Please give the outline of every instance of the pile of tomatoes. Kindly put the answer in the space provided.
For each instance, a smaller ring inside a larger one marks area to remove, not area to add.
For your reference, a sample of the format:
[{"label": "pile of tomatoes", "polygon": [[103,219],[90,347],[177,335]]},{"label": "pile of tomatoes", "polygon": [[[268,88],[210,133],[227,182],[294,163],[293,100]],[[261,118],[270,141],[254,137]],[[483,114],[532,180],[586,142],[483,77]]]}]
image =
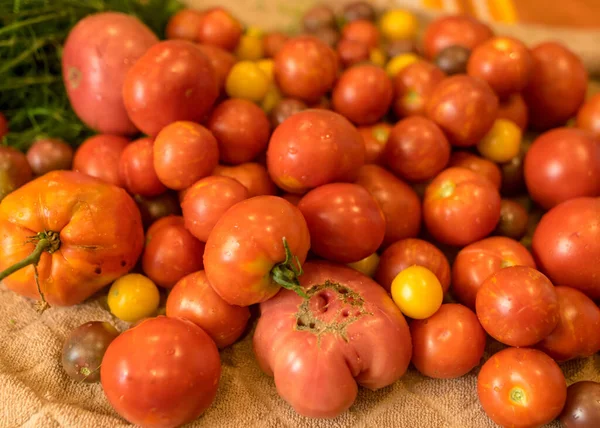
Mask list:
[{"label": "pile of tomatoes", "polygon": [[[182,10],[170,19],[163,42],[133,16],[107,12],[86,17],[73,28],[63,48],[63,77],[69,98],[80,119],[98,133],[76,149],[55,138],[35,141],[26,155],[5,146],[0,151],[0,277],[8,288],[50,306],[79,304],[109,284],[108,309],[132,327],[121,334],[109,323],[88,322],[71,333],[64,345],[63,366],[72,379],[101,383],[109,402],[127,421],[148,427],[175,427],[199,417],[215,400],[221,371],[219,350],[234,344],[250,328],[251,306],[259,305],[260,313],[253,336],[257,362],[273,378],[279,395],[303,416],[332,418],[352,407],[359,386],[378,390],[399,380],[411,364],[425,376],[442,379],[460,378],[480,365],[489,339],[508,346],[485,361],[478,374],[478,394],[484,411],[500,426],[539,427],[559,417],[569,427],[599,426],[599,383],[585,381],[568,388],[558,363],[597,354],[600,344],[600,94],[585,100],[589,79],[580,59],[560,43],[548,42],[530,47],[467,16],[442,16],[428,25],[419,39],[417,18],[403,9],[377,13],[367,2],[354,2],[337,14],[325,5],[312,8],[303,18],[303,34],[294,36],[244,27],[227,9]],[[0,134],[7,127],[0,115]]]}]

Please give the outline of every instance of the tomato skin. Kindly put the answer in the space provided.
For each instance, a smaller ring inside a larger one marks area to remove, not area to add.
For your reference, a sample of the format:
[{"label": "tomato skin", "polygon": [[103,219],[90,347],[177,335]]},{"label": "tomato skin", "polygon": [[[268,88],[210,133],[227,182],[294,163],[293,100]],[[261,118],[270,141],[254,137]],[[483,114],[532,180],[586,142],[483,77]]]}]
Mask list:
[{"label": "tomato skin", "polygon": [[187,40],[191,42],[197,42],[198,40],[199,27],[201,24],[202,12],[193,9],[185,8],[174,14],[168,21],[165,33],[167,39],[176,39]]},{"label": "tomato skin", "polygon": [[99,179],[106,182],[120,187],[124,187],[123,180],[119,173],[119,162],[121,154],[129,144],[129,140],[123,137],[111,135],[105,135],[101,134],[89,138],[84,141],[75,152],[73,160],[73,170]]},{"label": "tomato skin", "polygon": [[567,388],[567,400],[563,410],[560,416],[560,422],[567,428],[591,428],[600,425],[600,383],[592,381],[580,381],[572,384]]},{"label": "tomato skin", "polygon": [[480,402],[487,415],[496,423],[504,427],[527,428],[535,428],[540,427],[554,420],[561,412],[566,400],[567,390],[565,378],[559,366],[549,357],[540,351],[532,349],[509,348],[501,351],[492,356],[482,367],[478,376],[477,389]]},{"label": "tomato skin", "polygon": [[12,147],[2,145],[0,148],[0,201],[7,195],[19,188],[33,178],[33,172],[29,164],[26,156],[18,150]]},{"label": "tomato skin", "polygon": [[107,300],[108,306],[112,314],[116,317],[124,321],[132,323],[137,322],[156,313],[160,302],[160,296],[157,286],[148,278],[139,274],[127,274],[116,280],[110,288]]},{"label": "tomato skin", "polygon": [[596,94],[588,99],[581,108],[578,113],[576,119],[576,126],[579,128],[587,131],[595,136],[595,138],[600,138],[600,94]]},{"label": "tomato skin", "polygon": [[280,125],[288,118],[294,114],[307,109],[307,105],[302,101],[291,98],[283,98],[276,104],[270,113],[270,118],[272,129],[274,129]]},{"label": "tomato skin", "polygon": [[444,79],[445,75],[438,67],[426,61],[418,61],[403,68],[393,79],[394,91],[394,97],[393,108],[396,115],[401,118],[413,115],[425,115],[427,103],[436,85]]},{"label": "tomato skin", "polygon": [[28,150],[26,155],[29,164],[33,172],[36,176],[40,176],[55,170],[69,170],[72,166],[74,152],[72,147],[60,139],[44,138],[36,141]]},{"label": "tomato skin", "polygon": [[275,195],[277,192],[276,186],[271,179],[266,168],[262,165],[257,163],[245,163],[237,166],[228,166],[218,165],[213,171],[213,175],[233,178],[245,186],[249,193],[249,197],[265,195]]},{"label": "tomato skin", "polygon": [[119,163],[119,175],[125,189],[134,194],[149,197],[157,196],[165,192],[167,188],[159,179],[154,168],[154,143],[152,138],[142,138],[127,145],[121,153]]},{"label": "tomato skin", "polygon": [[559,204],[544,215],[534,232],[532,244],[532,251],[539,268],[556,284],[576,288],[584,293],[594,300],[600,299],[600,275],[597,268],[600,257],[600,218],[598,214],[600,210],[600,198],[577,198]]},{"label": "tomato skin", "polygon": [[263,48],[266,58],[274,58],[281,49],[285,43],[290,37],[286,34],[278,31],[274,31],[266,34],[262,39],[263,43]]},{"label": "tomato skin", "polygon": [[500,169],[497,164],[489,160],[465,151],[456,151],[451,154],[448,166],[453,167],[460,167],[468,169],[485,177],[492,182],[497,189],[500,189],[502,182],[502,174]]},{"label": "tomato skin", "polygon": [[484,353],[486,342],[486,335],[475,314],[465,306],[458,304],[443,304],[433,316],[423,320],[413,320],[410,324],[411,335],[413,342],[413,349],[412,362],[420,373],[432,378],[447,379],[460,377],[468,373],[479,364]]},{"label": "tomato skin", "polygon": [[560,318],[557,292],[549,279],[535,269],[524,266],[512,266],[500,270],[488,277],[481,285],[476,298],[476,313],[482,325],[488,334],[502,343],[512,346],[530,346],[539,342],[551,333],[558,324]]},{"label": "tomato skin", "polygon": [[258,196],[243,201],[235,205],[224,214],[214,227],[207,241],[204,256],[204,264],[208,280],[216,292],[229,304],[240,306],[247,306],[267,300],[279,292],[280,286],[272,280],[270,273],[273,267],[286,259],[283,238],[285,238],[293,255],[297,256],[300,263],[305,261],[310,245],[310,234],[302,213],[294,206],[282,198],[271,196]]},{"label": "tomato skin", "polygon": [[152,223],[146,232],[146,244],[150,242],[154,236],[157,231],[165,226],[184,226],[184,220],[182,216],[178,215],[169,215],[158,219]]},{"label": "tomato skin", "polygon": [[353,40],[343,39],[339,41],[336,47],[336,52],[340,62],[344,68],[348,68],[352,66],[368,60],[369,59],[370,51],[369,47],[363,43]]},{"label": "tomato skin", "polygon": [[501,213],[500,220],[496,229],[496,232],[501,235],[514,239],[520,239],[525,235],[529,223],[527,210],[517,201],[506,199],[502,199],[501,206]]},{"label": "tomato skin", "polygon": [[425,57],[431,60],[443,49],[447,47],[457,45],[462,46],[471,50],[480,44],[492,37],[493,33],[489,26],[472,17],[464,15],[447,15],[436,19],[429,24],[426,29],[423,38],[423,46]]},{"label": "tomato skin", "polygon": [[228,51],[233,51],[238,44],[243,31],[242,26],[239,21],[235,18],[227,11],[221,7],[217,7],[204,13],[199,24],[198,41],[205,44],[214,45]]},{"label": "tomato skin", "polygon": [[443,301],[443,290],[439,281],[433,272],[422,266],[413,265],[400,272],[394,279],[391,286],[391,296],[404,315],[413,319],[425,319],[430,317],[438,311]]},{"label": "tomato skin", "polygon": [[[412,351],[410,333],[404,317],[382,288],[367,277],[349,268],[322,262],[309,262],[304,265],[304,273],[300,278],[301,285],[308,290],[313,289],[309,303],[302,306],[302,298],[293,292],[284,289],[275,297],[261,304],[261,313],[254,336],[254,350],[259,364],[263,371],[274,378],[278,393],[301,415],[310,417],[333,418],[345,411],[353,404],[357,393],[357,383],[364,387],[374,390],[390,385],[402,376],[408,367]],[[315,330],[320,326],[333,327],[319,335]],[[354,301],[352,305],[346,300],[349,293]],[[315,373],[319,373],[319,383],[314,382]],[[346,294],[339,293],[335,287],[340,287]],[[311,328],[312,319],[315,325]]]},{"label": "tomato skin", "polygon": [[215,72],[218,87],[221,94],[224,90],[228,74],[236,62],[235,56],[231,53],[223,49],[213,45],[203,44],[198,44],[197,46],[209,60]]},{"label": "tomato skin", "polygon": [[358,42],[367,46],[370,48],[376,48],[379,46],[380,36],[379,31],[375,24],[368,20],[361,19],[350,22],[345,25],[342,31],[342,39]]},{"label": "tomato skin", "polygon": [[497,119],[504,119],[509,120],[516,124],[522,131],[526,130],[528,123],[528,108],[524,100],[522,95],[517,93],[518,94],[513,94],[500,102],[497,115]]},{"label": "tomato skin", "polygon": [[384,165],[384,153],[386,144],[387,144],[392,127],[389,123],[381,122],[371,126],[363,126],[357,128],[363,138],[365,146],[365,164],[375,164]]},{"label": "tomato skin", "polygon": [[129,422],[149,428],[174,428],[196,419],[212,404],[216,395],[221,372],[220,357],[217,348],[212,340],[201,328],[186,320],[161,316],[146,320],[123,333],[108,347],[101,366],[101,378],[103,389],[108,400],[116,411]]}]

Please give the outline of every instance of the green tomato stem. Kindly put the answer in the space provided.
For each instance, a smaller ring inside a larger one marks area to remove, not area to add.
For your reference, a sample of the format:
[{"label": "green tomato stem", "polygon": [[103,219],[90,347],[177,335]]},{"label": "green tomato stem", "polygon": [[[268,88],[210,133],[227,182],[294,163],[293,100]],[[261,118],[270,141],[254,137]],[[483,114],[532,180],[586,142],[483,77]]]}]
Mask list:
[{"label": "green tomato stem", "polygon": [[290,249],[286,238],[284,236],[283,243],[286,257],[284,261],[275,265],[271,271],[271,279],[282,287],[295,292],[303,298],[307,298],[308,296],[300,284],[298,277],[303,274],[301,264],[297,256],[293,255]]}]

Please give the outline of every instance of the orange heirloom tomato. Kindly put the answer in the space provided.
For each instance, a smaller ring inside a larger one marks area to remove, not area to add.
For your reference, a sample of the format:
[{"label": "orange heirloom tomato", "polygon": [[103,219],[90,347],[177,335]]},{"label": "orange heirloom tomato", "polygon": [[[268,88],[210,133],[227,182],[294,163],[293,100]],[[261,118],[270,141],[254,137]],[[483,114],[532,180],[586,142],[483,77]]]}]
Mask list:
[{"label": "orange heirloom tomato", "polygon": [[[6,197],[0,206],[0,279],[10,289],[21,295],[36,299],[41,299],[40,291],[48,304],[60,306],[74,305],[80,303],[100,289],[126,273],[134,266],[142,250],[144,237],[140,213],[134,201],[124,190],[77,172],[55,170],[27,184]],[[34,277],[34,267],[36,263],[39,279],[39,291]]]}]

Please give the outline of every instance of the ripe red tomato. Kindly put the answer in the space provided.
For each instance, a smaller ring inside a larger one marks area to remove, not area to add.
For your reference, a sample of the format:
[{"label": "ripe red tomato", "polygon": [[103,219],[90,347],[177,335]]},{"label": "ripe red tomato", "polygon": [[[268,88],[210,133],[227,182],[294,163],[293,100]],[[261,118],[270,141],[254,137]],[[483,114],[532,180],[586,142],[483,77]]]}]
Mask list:
[{"label": "ripe red tomato", "polygon": [[169,226],[173,225],[178,226],[184,226],[184,220],[182,216],[178,215],[168,215],[157,220],[153,223],[151,225],[146,232],[146,244],[150,242],[157,231],[165,226]]},{"label": "ripe red tomato", "polygon": [[460,167],[468,169],[485,177],[498,189],[500,189],[502,182],[502,174],[500,169],[497,164],[489,160],[465,151],[456,151],[451,154],[448,166],[453,167]]},{"label": "ripe red tomato", "polygon": [[[308,192],[297,206],[306,220],[311,238],[311,250],[316,254],[326,259],[342,263],[349,263],[361,260],[375,252],[383,242],[386,229],[386,222],[384,214],[376,201],[366,189],[360,185],[347,183],[334,183],[321,186]],[[364,233],[355,233],[362,230]]]},{"label": "ripe red tomato", "polygon": [[343,67],[348,68],[354,65],[368,60],[370,55],[370,49],[368,45],[355,40],[341,39],[336,47],[336,52]]},{"label": "ripe red tomato", "polygon": [[558,205],[545,214],[538,225],[533,236],[532,248],[533,254],[541,271],[545,273],[555,284],[576,288],[584,293],[594,300],[600,299],[600,273],[598,269],[600,257],[600,198],[577,198]]},{"label": "ripe red tomato", "polygon": [[124,185],[123,181],[119,173],[119,163],[121,154],[129,143],[129,139],[118,136],[101,134],[86,139],[79,147],[76,151],[73,160],[73,170],[101,180],[108,183],[121,187]]},{"label": "ripe red tomato", "polygon": [[481,285],[476,298],[476,309],[477,315],[482,325],[488,334],[500,342],[508,345],[521,347],[534,345],[550,334],[558,326],[559,315],[558,297],[555,288],[548,278],[533,268],[522,266],[511,266],[500,270],[488,277]]},{"label": "ripe red tomato", "polygon": [[309,262],[304,266],[305,272],[301,277],[301,283],[310,298],[304,300],[295,293],[284,290],[275,297],[261,304],[261,313],[254,336],[254,349],[259,364],[263,371],[274,378],[278,393],[285,400],[301,415],[311,417],[335,417],[347,410],[355,401],[359,385],[374,390],[390,385],[400,378],[407,370],[412,352],[410,333],[403,315],[384,290],[369,278],[350,268],[332,264]]},{"label": "ripe red tomato", "polygon": [[500,217],[500,210],[501,200],[498,191],[489,180],[474,172],[463,168],[451,167],[441,173],[427,186],[423,206],[424,219],[428,230],[436,240],[449,245],[464,246],[483,238],[493,231]]},{"label": "ripe red tomato", "polygon": [[262,165],[257,163],[245,163],[237,166],[226,166],[218,165],[213,171],[213,175],[229,177],[235,179],[247,188],[250,197],[265,195],[275,195],[277,191],[275,185],[271,179],[266,168]]},{"label": "ripe red tomato", "polygon": [[213,45],[205,44],[198,44],[197,46],[205,55],[209,60],[215,72],[218,87],[221,93],[223,92],[229,72],[236,62],[236,57],[231,53],[223,49]]},{"label": "ripe red tomato", "polygon": [[232,306],[225,302],[212,288],[203,270],[183,277],[174,287],[169,294],[166,305],[166,313],[168,317],[183,318],[193,322],[204,330],[214,341],[218,347],[222,349],[231,345],[238,340],[245,330],[251,311],[246,307]]},{"label": "ripe red tomato", "polygon": [[294,193],[304,193],[313,188],[335,181],[355,181],[359,168],[363,165],[365,153],[364,143],[360,134],[352,124],[339,114],[327,110],[311,109],[295,114],[274,130],[267,152],[267,163],[270,176],[279,187],[286,191]]},{"label": "ripe red tomato", "polygon": [[600,138],[600,94],[596,94],[588,99],[578,112],[576,120],[576,126],[589,132],[597,138]]},{"label": "ripe red tomato", "polygon": [[215,71],[209,60],[197,46],[190,42],[182,40],[167,40],[152,46],[128,71],[123,84],[123,98],[128,115],[136,126],[147,135],[154,137],[166,126],[177,121],[200,122],[216,100],[219,90]]},{"label": "ripe red tomato", "polygon": [[379,46],[380,36],[377,26],[372,22],[368,20],[360,19],[348,23],[343,27],[342,34],[342,39],[358,42],[367,46],[370,48],[376,48]]},{"label": "ripe red tomato", "polygon": [[394,93],[394,97],[393,108],[396,115],[400,118],[413,115],[425,115],[427,104],[436,85],[445,78],[445,74],[439,68],[427,61],[418,61],[407,66],[398,72],[393,79]]},{"label": "ripe red tomato", "polygon": [[74,152],[72,147],[60,139],[50,138],[44,138],[36,141],[27,151],[27,160],[33,172],[36,176],[40,176],[55,170],[69,170],[72,166]]},{"label": "ripe red tomato", "polygon": [[111,343],[106,352],[101,364],[101,382],[106,397],[116,411],[127,420],[134,424],[152,428],[169,428],[179,426],[198,418],[212,403],[216,395],[221,372],[220,359],[217,347],[207,333],[191,322],[186,320],[161,316],[143,321],[136,326],[124,332]]},{"label": "ripe red tomato", "polygon": [[497,424],[505,427],[526,428],[540,427],[554,420],[561,412],[566,400],[567,390],[565,378],[559,366],[549,357],[542,352],[532,349],[507,348],[492,356],[483,366],[478,376],[477,389],[480,402],[487,415]]},{"label": "ripe red tomato", "polygon": [[448,15],[437,18],[428,25],[423,36],[423,48],[425,57],[431,60],[442,50],[447,47],[458,45],[472,50],[477,46],[493,36],[493,32],[487,25],[472,17],[465,15]]},{"label": "ripe red tomato", "polygon": [[203,242],[206,242],[212,230],[217,222],[224,213],[235,204],[249,198],[248,190],[240,183],[236,180],[228,177],[220,176],[210,176],[198,181],[187,190],[181,205],[186,228],[198,239]]},{"label": "ripe red tomato", "polygon": [[413,348],[412,362],[419,372],[429,377],[444,379],[461,377],[471,371],[474,367],[478,366],[485,350],[486,340],[486,335],[475,314],[469,309],[459,304],[443,304],[437,312],[429,318],[422,320],[413,320],[410,325]]},{"label": "ripe red tomato", "polygon": [[358,130],[363,138],[365,146],[365,164],[378,164],[383,165],[385,160],[383,155],[392,127],[389,123],[381,122],[380,123],[370,126],[359,127]]},{"label": "ripe red tomato", "polygon": [[0,202],[4,197],[22,186],[33,178],[33,173],[26,156],[18,150],[12,147],[0,145]]},{"label": "ripe red tomato", "polygon": [[310,245],[310,234],[304,218],[298,208],[281,198],[273,196],[258,196],[238,203],[228,210],[214,227],[208,239],[204,256],[204,263],[208,280],[218,294],[230,305],[247,306],[267,300],[275,295],[283,284],[287,287],[296,288],[298,265],[305,261]]},{"label": "ripe red tomato", "polygon": [[174,39],[187,40],[191,42],[198,42],[199,30],[203,13],[194,9],[185,8],[172,15],[168,22],[165,31],[166,39]]},{"label": "ripe red tomato", "polygon": [[159,179],[154,168],[154,143],[152,138],[142,138],[127,145],[121,153],[119,163],[119,175],[122,181],[124,188],[133,194],[138,194],[142,196],[150,197],[159,195],[165,192],[167,188]]},{"label": "ripe red tomato", "polygon": [[538,137],[533,143],[525,156],[524,167],[524,177],[531,198],[543,207],[549,209],[558,204],[569,199],[587,196],[600,196],[600,141],[596,140],[593,136],[585,131],[569,128],[562,128],[549,131]]},{"label": "ripe red tomato", "polygon": [[513,94],[500,102],[496,118],[509,120],[517,125],[522,131],[526,130],[528,122],[528,108],[521,94]]},{"label": "ripe red tomato", "polygon": [[264,53],[266,58],[274,58],[279,51],[290,37],[286,34],[281,32],[276,31],[272,31],[264,35],[262,39]]},{"label": "ripe red tomato", "polygon": [[229,51],[233,51],[238,44],[243,31],[242,24],[227,11],[220,7],[218,7],[205,12],[202,17],[199,24],[198,41],[204,44],[216,46]]},{"label": "ripe red tomato", "polygon": [[384,214],[386,225],[383,243],[384,247],[402,239],[416,237],[419,233],[421,226],[421,202],[415,191],[408,185],[383,168],[376,165],[364,165],[359,171],[358,177],[355,183],[365,188],[376,201]]}]

